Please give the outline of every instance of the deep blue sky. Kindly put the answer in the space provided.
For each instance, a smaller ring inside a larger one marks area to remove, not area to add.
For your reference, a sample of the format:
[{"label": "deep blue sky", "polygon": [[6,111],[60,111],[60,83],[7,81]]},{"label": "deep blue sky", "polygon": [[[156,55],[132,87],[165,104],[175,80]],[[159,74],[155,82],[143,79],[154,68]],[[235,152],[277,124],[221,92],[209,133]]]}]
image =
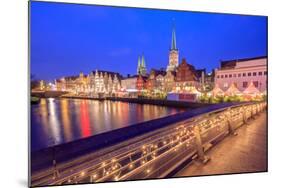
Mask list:
[{"label": "deep blue sky", "polygon": [[64,76],[73,75],[77,75],[81,72],[88,73],[92,70],[99,69],[119,72],[124,75],[136,73],[138,56],[144,53],[146,60],[147,69],[166,67],[168,63],[168,55],[171,42],[171,36],[173,20],[176,28],[177,46],[179,49],[180,58],[186,58],[188,62],[198,68],[207,68],[208,71],[219,66],[219,61],[232,59],[253,57],[267,55],[267,18],[259,16],[249,16],[172,11],[129,8],[122,8],[99,6],[55,3],[39,2],[31,2],[31,73],[35,75],[37,79],[51,80]]}]

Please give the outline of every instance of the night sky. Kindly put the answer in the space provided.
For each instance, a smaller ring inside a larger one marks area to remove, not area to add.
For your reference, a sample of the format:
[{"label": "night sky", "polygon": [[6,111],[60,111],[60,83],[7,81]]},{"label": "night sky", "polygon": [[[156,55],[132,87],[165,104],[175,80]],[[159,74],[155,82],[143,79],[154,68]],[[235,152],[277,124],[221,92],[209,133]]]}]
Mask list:
[{"label": "night sky", "polygon": [[197,69],[205,68],[209,71],[219,66],[220,60],[226,60],[267,55],[267,18],[260,16],[248,16],[221,14],[144,9],[128,8],[121,8],[101,6],[55,3],[39,2],[31,2],[31,74],[35,75],[35,79],[42,79],[50,81],[64,76],[77,75],[81,72],[88,74],[92,70],[98,69],[118,72],[124,75],[131,74],[136,74],[138,56],[144,53],[146,60],[147,69],[166,67],[168,63],[168,56],[171,40],[173,21],[176,29],[177,48],[179,49],[180,59],[184,58]]}]

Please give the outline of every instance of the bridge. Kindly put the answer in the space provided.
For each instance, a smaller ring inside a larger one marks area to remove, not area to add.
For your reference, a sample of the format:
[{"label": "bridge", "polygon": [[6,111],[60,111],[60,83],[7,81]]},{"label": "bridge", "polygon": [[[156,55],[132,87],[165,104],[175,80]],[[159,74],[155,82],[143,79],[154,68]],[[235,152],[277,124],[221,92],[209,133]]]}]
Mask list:
[{"label": "bridge", "polygon": [[[161,128],[154,130],[119,143],[87,154],[57,165],[55,164],[51,167],[44,169],[32,174],[31,182],[31,186],[85,183],[106,182],[128,180],[163,178],[177,176],[184,176],[201,175],[202,168],[206,167],[214,161],[210,152],[216,149],[220,143],[222,146],[227,138],[233,137],[248,124],[252,123],[251,119],[257,118],[266,108],[266,102],[260,102],[256,103],[248,103],[225,105],[218,108],[214,108],[206,113],[202,113]],[[224,148],[215,156],[218,156],[228,149]],[[219,158],[214,160],[220,160]]]}]

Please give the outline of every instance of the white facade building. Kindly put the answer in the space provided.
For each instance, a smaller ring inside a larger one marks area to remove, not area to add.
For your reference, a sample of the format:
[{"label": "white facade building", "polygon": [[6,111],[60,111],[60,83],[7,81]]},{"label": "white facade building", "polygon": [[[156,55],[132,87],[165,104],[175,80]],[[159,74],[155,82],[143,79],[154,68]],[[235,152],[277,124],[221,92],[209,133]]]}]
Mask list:
[{"label": "white facade building", "polygon": [[123,89],[129,92],[138,90],[136,88],[137,76],[131,76],[133,77],[128,77],[121,80],[121,85],[122,89]]},{"label": "white facade building", "polygon": [[252,82],[257,89],[261,92],[262,92],[266,91],[267,87],[267,58],[268,57],[265,56],[261,57],[257,57],[253,58],[241,59],[227,61],[223,61],[221,62],[221,66],[220,68],[215,70],[215,84],[216,84],[224,91],[225,91],[230,87],[232,83],[242,92],[248,87],[251,82]]}]

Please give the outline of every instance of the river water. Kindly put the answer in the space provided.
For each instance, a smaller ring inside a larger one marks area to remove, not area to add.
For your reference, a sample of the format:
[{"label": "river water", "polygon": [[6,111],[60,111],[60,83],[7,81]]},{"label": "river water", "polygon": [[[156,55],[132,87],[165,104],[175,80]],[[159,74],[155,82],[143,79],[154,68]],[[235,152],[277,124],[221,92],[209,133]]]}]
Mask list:
[{"label": "river water", "polygon": [[183,109],[152,105],[112,101],[101,101],[77,99],[58,99],[48,98],[46,99],[41,99],[40,103],[35,105],[31,105],[31,150],[33,151],[60,144],[91,136],[128,126],[133,124],[166,116],[184,111]]}]

